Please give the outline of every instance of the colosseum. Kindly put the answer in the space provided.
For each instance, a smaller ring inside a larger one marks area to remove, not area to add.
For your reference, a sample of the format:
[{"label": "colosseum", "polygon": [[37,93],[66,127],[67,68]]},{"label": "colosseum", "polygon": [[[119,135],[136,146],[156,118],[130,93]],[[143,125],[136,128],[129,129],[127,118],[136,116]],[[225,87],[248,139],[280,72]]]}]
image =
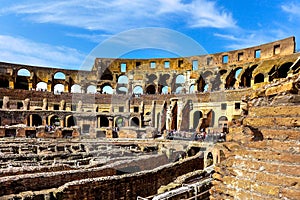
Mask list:
[{"label": "colosseum", "polygon": [[300,95],[300,53],[295,50],[295,37],[291,37],[253,47],[220,53],[187,57],[143,59],[126,59],[96,58],[90,70],[71,70],[0,62],[0,68],[0,199],[20,199],[24,200],[57,199],[138,199],[142,200],[169,199],[300,199]]}]

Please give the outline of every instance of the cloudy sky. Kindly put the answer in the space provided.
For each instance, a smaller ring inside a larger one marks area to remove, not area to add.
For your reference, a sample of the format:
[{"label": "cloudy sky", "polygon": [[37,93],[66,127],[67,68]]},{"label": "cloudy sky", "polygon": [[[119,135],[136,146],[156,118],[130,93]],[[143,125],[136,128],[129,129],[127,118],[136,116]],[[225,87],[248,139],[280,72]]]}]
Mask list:
[{"label": "cloudy sky", "polygon": [[[74,69],[80,68],[87,55],[96,47],[118,36],[133,29],[141,30],[146,27],[159,28],[163,30],[172,30],[184,35],[199,44],[207,53],[213,53],[248,47],[295,35],[298,43],[300,36],[300,0],[281,1],[277,0],[270,1],[264,0],[241,1],[235,0],[221,1],[213,0],[64,0],[49,0],[45,1],[31,0],[0,0],[0,61],[26,64]],[[168,50],[173,41],[165,41],[158,32],[145,31],[144,36],[136,40],[141,43],[145,41],[152,48],[151,44],[159,44]],[[128,53],[127,57],[160,57],[169,56],[166,52],[150,51],[144,54],[140,52]],[[132,44],[135,39],[141,35],[135,32],[134,37],[121,37],[117,38]],[[106,57],[110,55],[99,53],[98,57]],[[182,39],[177,37],[178,45]],[[146,45],[139,48],[147,48]],[[113,46],[112,50],[119,46]],[[189,49],[186,45],[183,49]],[[190,51],[191,55],[196,52]],[[188,56],[187,54],[181,56]]]}]

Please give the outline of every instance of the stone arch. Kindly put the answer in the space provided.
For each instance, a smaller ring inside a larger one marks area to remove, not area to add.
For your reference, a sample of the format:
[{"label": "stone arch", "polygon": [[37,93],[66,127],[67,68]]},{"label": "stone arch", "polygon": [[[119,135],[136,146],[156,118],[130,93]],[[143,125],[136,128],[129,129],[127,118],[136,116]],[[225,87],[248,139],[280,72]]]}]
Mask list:
[{"label": "stone arch", "polygon": [[108,83],[106,83],[102,85],[101,88],[102,94],[113,94],[113,90],[112,86]]},{"label": "stone arch", "polygon": [[181,86],[177,86],[175,92],[175,94],[180,94],[184,92],[184,88]]},{"label": "stone arch", "polygon": [[36,89],[38,91],[47,91],[47,83],[45,82],[39,82],[38,84],[37,82]]},{"label": "stone arch", "polygon": [[193,114],[193,130],[194,128],[197,132],[199,130],[196,130],[199,124],[200,119],[204,116],[203,115],[201,111],[195,111]]},{"label": "stone arch", "polygon": [[49,125],[61,126],[60,125],[60,118],[56,115],[52,115],[48,116],[48,121]]},{"label": "stone arch", "polygon": [[257,74],[254,78],[254,83],[260,83],[264,82],[264,75],[261,73]]},{"label": "stone arch", "polygon": [[125,125],[125,119],[123,117],[119,116],[115,118],[115,124],[114,122],[115,126],[116,127],[124,127]]},{"label": "stone arch", "polygon": [[221,128],[227,128],[228,126],[228,118],[225,116],[221,116],[220,118],[219,116],[218,123],[218,127]]},{"label": "stone arch", "polygon": [[9,88],[9,81],[6,77],[2,76],[0,76],[0,88]]},{"label": "stone arch", "polygon": [[55,73],[53,77],[54,79],[65,80],[66,78],[66,77],[65,73],[59,71]]},{"label": "stone arch", "polygon": [[191,86],[190,84],[189,90],[189,94],[191,94],[195,92],[195,85],[193,83]]},{"label": "stone arch", "polygon": [[212,152],[208,152],[206,156],[205,167],[208,167],[214,164],[214,157]]},{"label": "stone arch", "polygon": [[129,82],[128,77],[126,75],[122,75],[118,77],[118,82],[117,80],[118,84],[128,84]]},{"label": "stone arch", "polygon": [[278,68],[278,78],[286,78],[288,74],[288,72],[293,63],[292,62],[288,62],[283,64],[279,67]]},{"label": "stone arch", "polygon": [[91,94],[95,94],[97,91],[97,87],[94,85],[90,85],[88,86],[86,92],[87,90],[87,93]]},{"label": "stone arch", "polygon": [[59,94],[63,92],[64,92],[64,85],[62,84],[58,84],[54,85],[54,94]]},{"label": "stone arch", "polygon": [[131,118],[130,122],[130,126],[139,127],[140,125],[140,121],[138,117],[135,117]]},{"label": "stone arch", "polygon": [[102,75],[100,79],[103,80],[107,80],[112,81],[113,80],[113,76],[111,71],[107,68],[106,68]]},{"label": "stone arch", "polygon": [[109,127],[109,119],[105,116],[101,115],[100,118],[100,127]]},{"label": "stone arch", "polygon": [[65,73],[61,72],[56,72],[53,77],[53,79],[66,80],[66,76]]},{"label": "stone arch", "polygon": [[147,86],[146,89],[146,94],[155,94],[156,92],[156,88],[154,84],[151,84]]},{"label": "stone arch", "polygon": [[18,89],[29,90],[29,82],[30,74],[29,70],[28,70],[24,68],[23,68],[19,70],[18,69],[17,76],[15,85],[15,89]]},{"label": "stone arch", "polygon": [[162,86],[161,93],[162,94],[168,94],[169,92],[169,87],[168,86],[164,86],[163,88]]},{"label": "stone arch", "polygon": [[160,76],[158,83],[158,91],[161,95],[163,92],[163,88],[168,87],[167,81],[169,80],[170,76],[170,74],[164,74]]},{"label": "stone arch", "polygon": [[185,79],[183,75],[181,74],[180,74],[176,76],[175,83],[178,84],[184,84],[185,83]]},{"label": "stone arch", "polygon": [[117,87],[116,93],[119,94],[127,94],[128,92],[128,88],[123,86],[119,87]]},{"label": "stone arch", "polygon": [[71,86],[71,93],[82,93],[82,89],[81,85],[77,84],[75,84]]},{"label": "stone arch", "polygon": [[28,118],[27,123],[28,121],[27,125],[30,126],[39,126],[43,124],[42,122],[42,118],[37,114],[31,114],[33,115],[29,115]]},{"label": "stone arch", "polygon": [[237,68],[231,71],[227,77],[226,78],[225,88],[228,89],[234,88],[234,86],[239,77],[242,70],[242,68],[240,67]]},{"label": "stone arch", "polygon": [[134,87],[133,92],[135,94],[143,94],[143,90],[142,86],[138,85]]},{"label": "stone arch", "polygon": [[201,75],[197,81],[197,91],[200,92],[204,92],[206,87],[208,87],[205,85],[207,85],[203,77]]},{"label": "stone arch", "polygon": [[213,127],[215,122],[215,113],[212,109],[207,115],[207,126],[209,127]]},{"label": "stone arch", "polygon": [[253,72],[257,67],[259,65],[253,65],[253,66],[246,68],[241,76],[239,86],[242,87],[251,87],[251,81]]},{"label": "stone arch", "polygon": [[65,122],[65,126],[68,127],[76,126],[77,122],[76,124],[76,118],[74,116],[70,115],[66,117]]}]

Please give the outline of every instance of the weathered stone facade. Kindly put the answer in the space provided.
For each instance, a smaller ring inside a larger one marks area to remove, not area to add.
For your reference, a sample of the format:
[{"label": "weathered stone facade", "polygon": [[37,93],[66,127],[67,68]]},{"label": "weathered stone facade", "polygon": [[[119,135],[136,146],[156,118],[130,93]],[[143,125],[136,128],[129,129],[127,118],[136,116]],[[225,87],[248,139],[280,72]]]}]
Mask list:
[{"label": "weathered stone facade", "polygon": [[[242,116],[242,108],[246,105],[240,99],[255,89],[275,80],[293,75],[299,72],[299,54],[295,52],[295,40],[293,36],[282,40],[250,48],[209,55],[165,59],[113,59],[97,58],[91,71],[84,71],[37,67],[6,63],[1,63],[0,90],[0,108],[0,125],[24,124],[30,127],[47,126],[55,125],[62,128],[62,133],[52,137],[72,136],[85,135],[91,137],[150,137],[156,133],[162,133],[166,130],[189,131],[198,131],[203,128],[213,132],[227,128],[228,124],[235,123]],[[118,127],[124,133],[132,131],[129,135],[123,134],[113,134],[114,127]],[[48,133],[36,133],[36,135],[51,137]],[[63,89],[59,92],[56,86],[60,84]],[[74,134],[72,127],[76,127]],[[279,91],[268,91],[272,93]]]},{"label": "weathered stone facade", "polygon": [[248,114],[242,121],[242,126],[234,127],[230,128],[230,132],[227,136],[227,142],[217,145],[224,162],[216,165],[213,186],[211,190],[211,199],[296,199],[300,199],[300,191],[299,187],[300,179],[300,159],[299,142],[300,138],[299,129],[299,108],[299,91],[300,75],[295,75],[287,79],[282,80],[266,86],[258,90],[249,96],[248,103],[249,108]]}]

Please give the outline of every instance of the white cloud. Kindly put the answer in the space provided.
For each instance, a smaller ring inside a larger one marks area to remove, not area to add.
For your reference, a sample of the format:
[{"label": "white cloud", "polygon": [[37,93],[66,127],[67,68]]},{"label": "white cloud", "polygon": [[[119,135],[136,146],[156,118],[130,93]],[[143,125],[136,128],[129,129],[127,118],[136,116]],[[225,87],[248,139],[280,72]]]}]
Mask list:
[{"label": "white cloud", "polygon": [[174,18],[182,20],[183,26],[196,27],[207,27],[222,28],[235,27],[236,23],[231,14],[218,6],[215,1],[203,0],[193,0],[186,4],[180,0],[115,0],[108,1],[92,0],[87,1],[83,0],[78,0],[62,1],[50,0],[46,2],[40,2],[29,0],[0,10],[0,14],[14,13],[22,16],[26,19],[39,23],[53,23],[77,27],[92,30],[99,30],[114,33],[133,28],[152,26],[168,26]]},{"label": "white cloud", "polygon": [[291,2],[288,3],[283,5],[281,5],[281,9],[285,12],[290,14],[294,16],[300,17],[300,11],[299,13],[300,8],[300,4],[298,2],[298,4]]},{"label": "white cloud", "polygon": [[79,68],[84,58],[83,54],[74,49],[62,46],[54,46],[47,44],[42,43],[38,43],[22,38],[15,37],[4,35],[0,35],[0,55],[1,61],[6,62],[35,65],[40,66],[58,67],[65,68]]}]

